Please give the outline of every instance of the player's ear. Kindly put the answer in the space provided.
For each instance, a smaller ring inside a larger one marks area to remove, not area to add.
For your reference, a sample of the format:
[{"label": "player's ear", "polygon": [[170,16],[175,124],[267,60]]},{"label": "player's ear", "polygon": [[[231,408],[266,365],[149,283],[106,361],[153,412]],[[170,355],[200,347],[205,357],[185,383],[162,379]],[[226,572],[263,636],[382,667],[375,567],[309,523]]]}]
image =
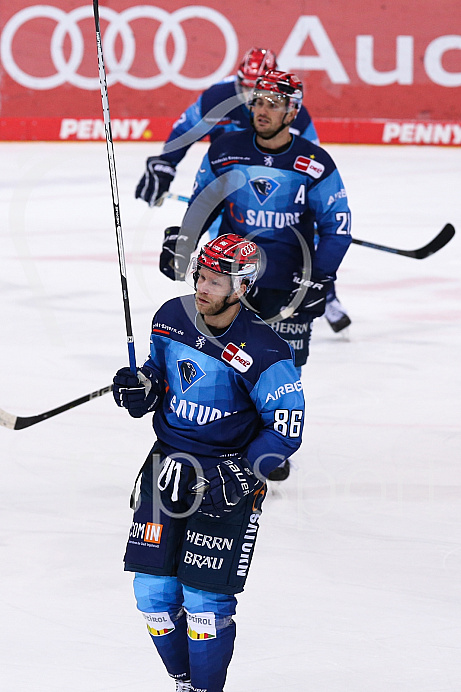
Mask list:
[{"label": "player's ear", "polygon": [[240,287],[235,291],[235,295],[240,299],[247,291],[247,287],[248,288],[246,283],[242,282],[240,285]]},{"label": "player's ear", "polygon": [[286,122],[288,122],[288,124],[291,124],[295,119],[298,113],[298,111],[294,108],[292,108],[286,115]]}]

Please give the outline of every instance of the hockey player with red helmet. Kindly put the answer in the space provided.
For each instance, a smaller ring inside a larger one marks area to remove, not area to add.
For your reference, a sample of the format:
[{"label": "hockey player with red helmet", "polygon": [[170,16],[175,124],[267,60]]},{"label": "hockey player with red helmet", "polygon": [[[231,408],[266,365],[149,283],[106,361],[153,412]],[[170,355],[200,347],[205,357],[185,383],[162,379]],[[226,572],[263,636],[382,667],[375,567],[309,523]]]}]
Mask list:
[{"label": "hockey player with red helmet", "polygon": [[254,242],[235,234],[224,234],[206,244],[191,262],[186,276],[196,293],[166,302],[153,317],[149,358],[135,375],[125,366],[114,377],[114,400],[134,418],[153,413],[153,426],[157,439],[140,473],[141,482],[125,556],[125,570],[135,572],[134,585],[137,607],[144,617],[153,642],[179,692],[222,692],[234,647],[236,595],[243,590],[253,554],[266,487],[266,476],[301,445],[304,405],[302,389],[288,344],[241,302],[256,280],[260,267],[260,250]]},{"label": "hockey player with red helmet", "polygon": [[[257,80],[267,71],[277,69],[276,53],[269,49],[253,47],[245,53],[240,63],[236,74],[208,88],[176,121],[160,155],[147,158],[145,171],[136,188],[135,196],[153,206],[162,202],[162,195],[168,191],[176,173],[176,168],[192,144],[208,135],[212,143],[222,134],[251,128],[250,112],[248,102]],[[344,306],[340,303],[336,295],[334,282],[330,283],[328,294],[325,315],[333,331],[338,332],[350,325],[351,321]],[[313,120],[304,105],[300,104],[295,118],[290,125],[291,132],[315,143],[320,144]],[[211,234],[215,234],[215,226]]]},{"label": "hockey player with red helmet", "polygon": [[[224,133],[242,130],[251,127],[249,110],[246,104],[258,78],[268,70],[277,68],[276,56],[273,50],[253,47],[245,53],[236,74],[208,88],[199,97],[176,121],[159,157],[148,157],[146,164],[146,169],[136,188],[135,197],[145,200],[151,207],[160,202],[162,195],[167,192],[175,176],[176,167],[186,154],[191,145],[208,135],[211,142]],[[303,107],[293,125],[299,135],[317,143],[318,137],[313,123],[307,109]]]},{"label": "hockey player with red helmet", "polygon": [[[258,77],[250,105],[253,129],[223,135],[211,145],[201,164],[195,180],[193,195],[180,230],[167,229],[160,265],[161,270],[171,278],[182,278],[190,252],[199,244],[200,236],[219,217],[219,233],[234,233],[257,240],[263,255],[264,267],[254,287],[245,299],[252,308],[287,340],[295,351],[295,364],[299,369],[307,361],[312,321],[324,314],[328,292],[336,278],[336,272],[351,242],[350,227],[350,212],[343,182],[333,160],[325,150],[305,139],[293,134],[290,129],[301,107],[303,92],[302,83],[295,74],[272,70]],[[285,464],[283,475],[289,470]]]}]

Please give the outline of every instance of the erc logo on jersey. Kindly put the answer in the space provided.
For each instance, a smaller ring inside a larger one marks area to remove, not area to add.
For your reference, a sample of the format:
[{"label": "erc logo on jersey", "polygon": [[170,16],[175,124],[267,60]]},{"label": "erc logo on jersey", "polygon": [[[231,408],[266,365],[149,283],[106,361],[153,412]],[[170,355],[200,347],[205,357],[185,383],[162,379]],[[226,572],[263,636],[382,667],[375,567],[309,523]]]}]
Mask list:
[{"label": "erc logo on jersey", "polygon": [[206,374],[195,361],[188,359],[178,360],[177,364],[182,392],[184,393],[193,385],[198,381],[203,378]]},{"label": "erc logo on jersey", "polygon": [[298,171],[305,172],[313,178],[316,179],[320,178],[323,173],[325,169],[324,165],[318,162],[303,156],[298,156],[295,161],[294,165],[294,169]]},{"label": "erc logo on jersey", "polygon": [[250,368],[253,363],[252,357],[233,343],[229,342],[223,351],[222,350],[221,358],[240,372],[246,372]]},{"label": "erc logo on jersey", "polygon": [[259,177],[249,181],[251,188],[257,199],[262,206],[269,198],[280,186],[278,182],[271,178],[267,177],[263,177]]}]

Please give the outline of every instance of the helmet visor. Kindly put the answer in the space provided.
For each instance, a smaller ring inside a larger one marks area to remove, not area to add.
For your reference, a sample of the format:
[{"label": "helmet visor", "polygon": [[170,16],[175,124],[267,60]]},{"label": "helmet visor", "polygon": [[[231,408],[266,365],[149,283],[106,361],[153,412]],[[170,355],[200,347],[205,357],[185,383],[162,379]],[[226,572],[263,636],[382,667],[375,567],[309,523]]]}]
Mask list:
[{"label": "helmet visor", "polygon": [[286,110],[289,105],[289,99],[286,95],[271,91],[259,89],[254,89],[251,100],[249,105],[253,107],[258,106],[262,107],[264,105],[268,103],[271,109],[278,110]]},{"label": "helmet visor", "polygon": [[217,297],[226,297],[237,291],[241,284],[241,278],[227,274],[211,270],[198,261],[198,257],[193,257],[190,262],[185,278],[186,283],[191,286],[198,292],[205,292]]}]

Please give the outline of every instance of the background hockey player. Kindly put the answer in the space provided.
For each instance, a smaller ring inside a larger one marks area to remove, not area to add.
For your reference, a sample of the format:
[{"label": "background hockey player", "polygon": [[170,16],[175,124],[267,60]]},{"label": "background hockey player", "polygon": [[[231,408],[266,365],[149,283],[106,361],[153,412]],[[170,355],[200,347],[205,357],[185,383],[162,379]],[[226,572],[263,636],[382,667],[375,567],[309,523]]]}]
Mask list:
[{"label": "background hockey player", "polygon": [[[264,270],[247,299],[264,320],[273,321],[272,327],[295,349],[295,363],[298,368],[305,364],[308,356],[312,321],[324,313],[327,291],[336,277],[336,272],[350,244],[350,214],[344,185],[333,161],[326,151],[307,140],[292,134],[289,129],[302,103],[302,84],[296,75],[270,70],[257,80],[251,107],[253,129],[222,135],[210,147],[201,164],[196,177],[193,196],[179,233],[176,227],[167,228],[160,263],[161,270],[172,279],[183,278],[191,250],[198,244],[200,236],[217,215],[222,214],[220,233],[232,232],[256,238],[265,259]],[[296,313],[287,319],[281,319],[288,311]],[[278,470],[270,480],[281,480]],[[316,248],[314,238],[317,232],[319,239]]]},{"label": "background hockey player", "polygon": [[[176,121],[159,157],[149,157],[146,162],[146,169],[136,189],[135,196],[142,199],[152,206],[160,202],[163,194],[168,191],[175,176],[177,166],[183,158],[192,144],[208,135],[212,143],[222,134],[249,128],[251,124],[248,103],[257,78],[269,70],[278,68],[275,54],[272,50],[253,47],[245,53],[236,74],[208,88]],[[337,298],[333,281],[327,294],[326,317],[333,330],[337,332],[348,326],[351,322],[345,309]],[[318,136],[312,119],[305,106],[301,105],[294,120],[290,126],[290,131],[319,145]],[[210,236],[214,237],[215,233],[211,231]]]},{"label": "background hockey player", "polygon": [[[267,71],[277,67],[275,52],[268,49],[251,48],[244,56],[239,66],[237,74],[209,87],[176,121],[159,157],[148,157],[146,164],[146,169],[136,189],[135,196],[142,199],[152,206],[159,202],[162,195],[167,192],[175,176],[177,166],[184,157],[192,144],[208,135],[212,143],[222,134],[249,128],[251,127],[248,101],[257,79]],[[303,106],[299,111],[293,126],[299,135],[318,144],[318,136],[308,110]]]},{"label": "background hockey player", "polygon": [[171,677],[176,680],[176,691],[221,692],[234,648],[236,595],[243,590],[253,553],[266,486],[264,480],[272,470],[300,446],[304,411],[302,388],[288,344],[252,312],[239,303],[256,278],[261,256],[255,243],[229,233],[207,243],[192,264],[190,275],[196,294],[170,300],[153,317],[150,356],[136,375],[124,367],[114,377],[114,400],[136,418],[155,411],[152,424],[158,439],[141,472],[141,494],[136,507],[125,556],[125,569],[135,572],[134,587],[138,608],[143,614],[153,641]]}]

